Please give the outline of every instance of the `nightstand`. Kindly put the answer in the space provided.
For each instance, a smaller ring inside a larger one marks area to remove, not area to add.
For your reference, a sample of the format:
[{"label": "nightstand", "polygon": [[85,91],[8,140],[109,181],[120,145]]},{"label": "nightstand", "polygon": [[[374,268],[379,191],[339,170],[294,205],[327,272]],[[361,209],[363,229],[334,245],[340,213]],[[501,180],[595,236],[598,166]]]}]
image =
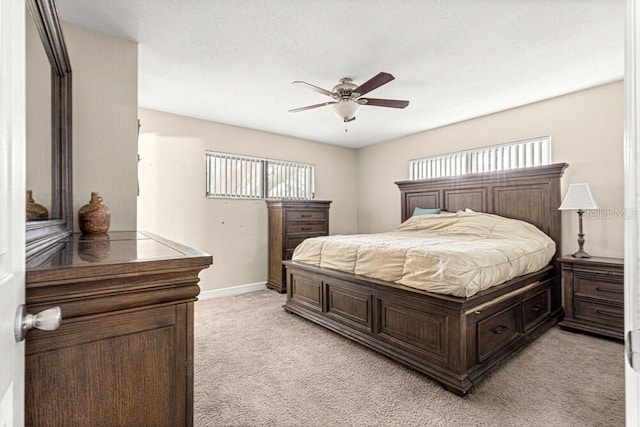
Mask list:
[{"label": "nightstand", "polygon": [[559,258],[562,274],[563,305],[565,312],[565,318],[558,324],[569,329],[585,331],[620,339],[624,338],[624,259],[596,257],[588,258],[574,258],[570,256],[564,256]]}]

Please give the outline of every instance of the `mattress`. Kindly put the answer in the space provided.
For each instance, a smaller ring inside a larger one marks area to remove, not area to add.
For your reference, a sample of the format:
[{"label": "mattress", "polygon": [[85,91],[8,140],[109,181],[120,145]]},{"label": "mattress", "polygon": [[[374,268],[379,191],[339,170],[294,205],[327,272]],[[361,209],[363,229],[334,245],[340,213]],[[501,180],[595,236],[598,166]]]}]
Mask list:
[{"label": "mattress", "polygon": [[336,235],[306,239],[294,250],[292,260],[314,266],[397,283],[422,290],[461,297],[469,297],[479,292],[524,274],[532,273],[546,266],[555,254],[555,242],[534,226],[525,222],[484,213],[460,212],[413,216],[390,232],[356,235]]}]

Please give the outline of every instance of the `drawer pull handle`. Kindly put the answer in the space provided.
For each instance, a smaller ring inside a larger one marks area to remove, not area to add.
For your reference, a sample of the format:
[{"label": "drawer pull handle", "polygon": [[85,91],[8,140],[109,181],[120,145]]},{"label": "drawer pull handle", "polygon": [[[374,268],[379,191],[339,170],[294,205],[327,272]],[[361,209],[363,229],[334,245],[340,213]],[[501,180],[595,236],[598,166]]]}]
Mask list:
[{"label": "drawer pull handle", "polygon": [[540,302],[535,305],[531,307],[531,311],[536,312],[540,311],[544,306],[544,303]]},{"label": "drawer pull handle", "polygon": [[310,214],[303,214],[302,213],[301,218],[309,218],[313,216]]},{"label": "drawer pull handle", "polygon": [[615,293],[619,294],[623,294],[625,290],[621,289],[617,289],[605,288],[597,287],[596,289],[599,291],[604,292]]},{"label": "drawer pull handle", "polygon": [[598,314],[607,316],[620,318],[624,318],[624,315],[622,314],[597,309],[596,312]]},{"label": "drawer pull handle", "polygon": [[496,334],[501,334],[507,330],[510,329],[506,326],[501,325],[492,330],[493,333]]},{"label": "drawer pull handle", "polygon": [[301,231],[310,231],[314,228],[310,227],[301,227]]}]

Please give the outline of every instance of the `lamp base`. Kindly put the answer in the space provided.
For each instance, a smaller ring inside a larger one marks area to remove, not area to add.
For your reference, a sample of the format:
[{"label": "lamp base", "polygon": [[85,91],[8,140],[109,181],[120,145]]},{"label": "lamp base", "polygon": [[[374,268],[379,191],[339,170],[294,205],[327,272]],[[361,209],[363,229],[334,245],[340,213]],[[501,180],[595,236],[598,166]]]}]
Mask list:
[{"label": "lamp base", "polygon": [[579,247],[578,251],[573,254],[572,253],[572,257],[577,258],[591,258],[591,255],[585,252],[583,248],[585,241],[583,232],[582,221],[582,216],[584,212],[583,210],[578,210],[579,222],[579,229],[578,240],[577,240]]},{"label": "lamp base", "polygon": [[583,250],[581,249],[578,250],[578,251],[571,255],[572,257],[577,258],[591,258],[591,255],[590,255]]}]

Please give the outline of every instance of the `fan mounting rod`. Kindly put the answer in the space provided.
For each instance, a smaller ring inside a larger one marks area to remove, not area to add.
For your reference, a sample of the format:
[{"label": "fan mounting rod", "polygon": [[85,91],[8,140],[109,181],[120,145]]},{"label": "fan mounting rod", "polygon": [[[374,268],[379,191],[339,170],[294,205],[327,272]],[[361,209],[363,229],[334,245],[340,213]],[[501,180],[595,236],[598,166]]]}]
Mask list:
[{"label": "fan mounting rod", "polygon": [[353,93],[353,90],[357,88],[357,85],[353,83],[351,78],[345,78],[340,79],[339,83],[333,87],[332,92],[339,94],[342,99],[351,98]]}]

